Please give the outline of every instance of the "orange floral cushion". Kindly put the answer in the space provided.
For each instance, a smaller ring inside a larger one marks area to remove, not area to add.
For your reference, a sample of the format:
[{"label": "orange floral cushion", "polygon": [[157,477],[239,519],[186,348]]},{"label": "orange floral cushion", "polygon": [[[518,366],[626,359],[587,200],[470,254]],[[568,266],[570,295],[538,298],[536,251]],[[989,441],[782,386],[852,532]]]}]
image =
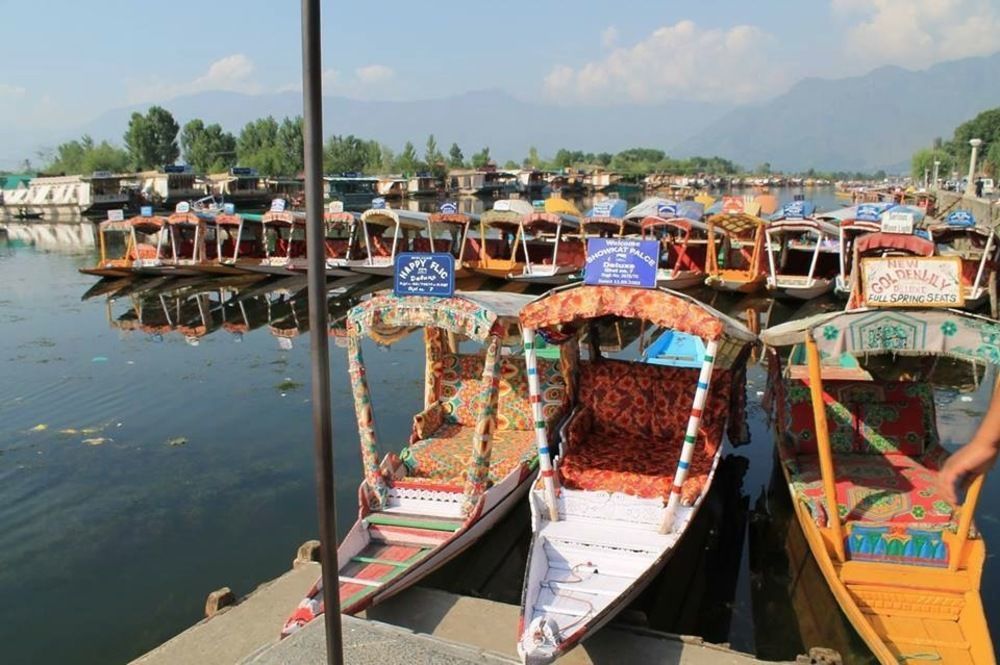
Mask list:
[{"label": "orange floral cushion", "polygon": [[[430,482],[455,486],[461,488],[464,484],[471,452],[474,428],[453,424],[445,424],[432,437],[415,443],[407,449],[408,466],[413,463],[406,478],[407,482]],[[494,484],[520,466],[531,462],[537,455],[533,431],[496,431],[492,438],[492,449],[488,480]]]}]

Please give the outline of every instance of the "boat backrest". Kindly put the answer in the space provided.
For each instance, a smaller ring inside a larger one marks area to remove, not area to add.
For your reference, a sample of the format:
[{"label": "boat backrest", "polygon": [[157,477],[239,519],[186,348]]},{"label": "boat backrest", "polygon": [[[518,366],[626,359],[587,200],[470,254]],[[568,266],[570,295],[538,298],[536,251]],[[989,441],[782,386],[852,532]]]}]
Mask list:
[{"label": "boat backrest", "polygon": [[[878,383],[866,381],[823,381],[824,400],[831,447],[834,452],[869,454],[900,453],[913,456],[920,455],[938,440],[932,387],[927,383],[913,382]],[[801,454],[817,454],[815,423],[808,379],[789,379],[785,385],[784,406],[785,431],[788,439],[785,443]]]},{"label": "boat backrest", "polygon": [[339,239],[327,238],[325,241],[325,254],[327,258],[342,258],[346,256],[350,241],[346,239]]},{"label": "boat backrest", "polygon": [[[598,362],[581,362],[577,404],[590,410],[593,431],[601,435],[649,439],[674,442],[679,446],[683,442],[701,369],[675,367],[635,362],[604,359]],[[727,370],[716,369],[714,373],[699,430],[699,440],[712,454],[721,442],[729,411],[729,396],[733,378]]]},{"label": "boat backrest", "polygon": [[[581,241],[574,239],[563,239],[560,244],[556,253],[556,264],[563,266],[573,266],[581,268],[585,265],[586,259],[585,245]],[[547,258],[545,263],[550,263],[551,259]]]},{"label": "boat backrest", "polygon": [[[444,411],[444,422],[474,427],[480,410],[480,404],[485,356],[480,353],[463,354],[445,353],[442,357],[441,403]],[[523,357],[505,357],[501,360],[497,428],[500,432],[506,430],[531,431],[534,427],[527,381],[527,373]],[[566,387],[558,363],[538,358],[538,374],[541,392],[543,415],[550,422],[564,412],[567,404]]]}]

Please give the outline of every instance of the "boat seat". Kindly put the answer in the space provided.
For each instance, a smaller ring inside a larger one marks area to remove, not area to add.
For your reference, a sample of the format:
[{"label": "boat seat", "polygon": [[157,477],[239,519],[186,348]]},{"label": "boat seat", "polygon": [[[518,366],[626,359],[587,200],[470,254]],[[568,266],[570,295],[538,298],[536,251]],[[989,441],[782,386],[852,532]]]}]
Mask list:
[{"label": "boat seat", "polygon": [[[429,407],[415,416],[410,443],[401,455],[408,468],[407,481],[423,481],[461,487],[465,482],[481,401],[484,355],[475,353],[466,354],[444,353],[441,360],[440,398]],[[524,359],[503,357],[501,361],[498,388],[498,409],[496,425],[491,442],[490,482],[497,482],[520,465],[533,459],[536,454],[535,434]],[[542,395],[543,416],[554,426],[564,415],[567,402],[565,384],[557,362],[538,359],[538,373]]]},{"label": "boat seat", "polygon": [[[601,490],[648,498],[659,497],[668,498],[682,447],[700,370],[612,360],[580,364],[578,408],[566,425],[561,458],[558,466],[562,485],[572,489]],[[688,505],[698,498],[704,488],[730,412],[731,372],[716,369],[704,409],[695,450],[682,490],[682,500]]]},{"label": "boat seat", "polygon": [[386,245],[385,241],[380,236],[372,235],[369,240],[373,257],[390,257],[392,254],[391,245]]},{"label": "boat seat", "polygon": [[346,256],[349,245],[349,241],[345,239],[335,239],[327,238],[325,241],[325,254],[326,258],[342,258]]},{"label": "boat seat", "polygon": [[[833,459],[839,516],[848,524],[847,550],[853,560],[940,566],[947,565],[947,546],[940,538],[940,532],[956,528],[954,511],[937,488],[937,473],[948,454],[942,447],[935,445],[922,455],[835,453]],[[828,523],[828,512],[820,472],[818,454],[802,454],[784,461],[792,479],[792,489],[798,499],[804,502],[818,525],[824,528]]]},{"label": "boat seat", "polygon": [[[938,442],[932,389],[929,384],[918,382],[895,382],[883,384],[865,381],[828,381],[823,382],[825,408],[831,446],[834,452],[880,455],[887,453],[919,455]],[[778,401],[786,434],[785,445],[790,446],[799,454],[816,454],[815,425],[808,380],[791,379],[783,386],[783,394]]]},{"label": "boat seat", "polygon": [[130,250],[127,258],[132,260],[141,259],[153,259],[157,258],[157,248],[153,245],[142,243],[137,243],[134,248]]}]

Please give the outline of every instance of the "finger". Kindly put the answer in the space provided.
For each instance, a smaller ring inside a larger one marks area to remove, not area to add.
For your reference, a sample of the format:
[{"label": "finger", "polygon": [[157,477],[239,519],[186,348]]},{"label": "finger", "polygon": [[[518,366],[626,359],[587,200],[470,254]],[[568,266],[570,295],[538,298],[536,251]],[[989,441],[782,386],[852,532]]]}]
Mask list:
[{"label": "finger", "polygon": [[955,494],[955,474],[948,470],[943,470],[939,473],[938,480],[938,486],[946,501],[953,505],[957,503]]}]

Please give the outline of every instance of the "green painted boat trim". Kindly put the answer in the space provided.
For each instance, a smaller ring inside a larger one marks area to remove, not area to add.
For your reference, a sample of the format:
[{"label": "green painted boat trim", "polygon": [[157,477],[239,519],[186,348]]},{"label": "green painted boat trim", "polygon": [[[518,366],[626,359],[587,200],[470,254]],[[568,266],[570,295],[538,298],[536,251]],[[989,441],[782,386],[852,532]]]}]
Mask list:
[{"label": "green painted boat trim", "polygon": [[355,556],[351,558],[352,562],[393,566],[408,567],[410,564],[405,561],[396,561],[364,556]]},{"label": "green painted boat trim", "polygon": [[433,548],[423,548],[404,562],[405,567],[396,567],[385,575],[373,581],[383,583],[380,587],[368,586],[345,599],[340,604],[341,610],[355,603],[362,598],[379,590],[384,584],[401,575],[410,567],[425,557]]},{"label": "green painted boat trim", "polygon": [[461,528],[463,524],[452,524],[440,522],[403,518],[399,518],[379,513],[373,513],[368,515],[365,519],[369,524],[392,526],[399,526],[424,529],[436,531],[455,532]]}]

